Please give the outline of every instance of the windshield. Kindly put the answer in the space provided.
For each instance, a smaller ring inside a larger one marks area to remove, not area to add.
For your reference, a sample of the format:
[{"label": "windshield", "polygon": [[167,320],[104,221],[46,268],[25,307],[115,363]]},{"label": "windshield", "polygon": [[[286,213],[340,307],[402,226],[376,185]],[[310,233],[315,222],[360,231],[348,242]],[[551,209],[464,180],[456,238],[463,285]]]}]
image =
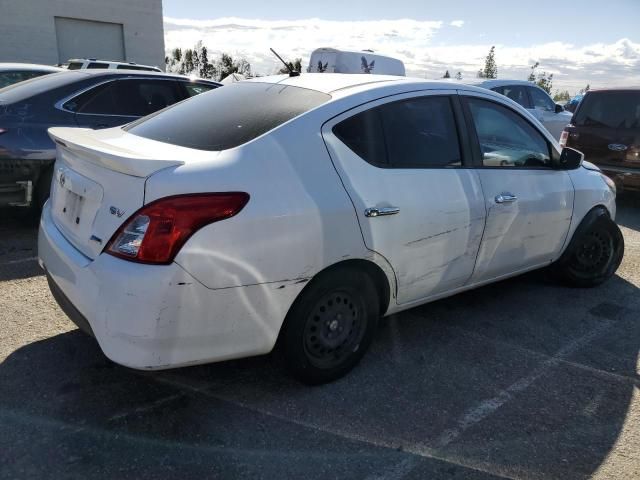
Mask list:
[{"label": "windshield", "polygon": [[240,82],[205,93],[123,127],[127,132],[146,138],[176,145],[203,150],[224,150],[241,145],[273,129],[299,115],[329,100],[330,95],[313,90],[278,84],[250,82]]},{"label": "windshield", "polygon": [[604,127],[618,129],[623,129],[640,128],[640,91],[604,91],[590,93],[586,95],[581,104],[576,115],[575,122],[576,126],[587,126]]}]

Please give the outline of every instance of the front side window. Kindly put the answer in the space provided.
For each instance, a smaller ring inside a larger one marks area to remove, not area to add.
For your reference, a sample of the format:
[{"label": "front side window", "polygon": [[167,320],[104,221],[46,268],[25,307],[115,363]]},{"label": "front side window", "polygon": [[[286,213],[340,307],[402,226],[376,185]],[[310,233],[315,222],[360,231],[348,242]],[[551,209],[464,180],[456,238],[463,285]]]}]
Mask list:
[{"label": "front side window", "polygon": [[136,117],[144,116],[166,107],[182,99],[178,90],[176,82],[164,80],[144,79],[126,79],[108,82],[92,89],[65,103],[64,108],[78,113],[98,115],[112,115]]},{"label": "front side window", "polygon": [[83,63],[81,62],[70,62],[67,67],[70,70],[75,70],[82,69]]},{"label": "front side window", "polygon": [[376,166],[395,168],[443,168],[461,166],[462,162],[455,119],[449,96],[430,96],[392,102],[361,112],[335,125],[333,129],[334,134],[353,151],[364,160]]},{"label": "front side window", "polygon": [[555,104],[552,100],[546,93],[541,90],[537,88],[529,87],[533,108],[551,112],[555,112]]},{"label": "front side window", "polygon": [[88,64],[87,69],[107,69],[109,66],[109,64],[105,63],[99,63],[93,62]]},{"label": "front side window", "polygon": [[492,102],[475,98],[468,98],[467,100],[479,142],[483,165],[487,167],[510,167],[531,168],[550,167],[551,162],[550,153],[550,147],[544,136],[518,114],[503,106]]}]

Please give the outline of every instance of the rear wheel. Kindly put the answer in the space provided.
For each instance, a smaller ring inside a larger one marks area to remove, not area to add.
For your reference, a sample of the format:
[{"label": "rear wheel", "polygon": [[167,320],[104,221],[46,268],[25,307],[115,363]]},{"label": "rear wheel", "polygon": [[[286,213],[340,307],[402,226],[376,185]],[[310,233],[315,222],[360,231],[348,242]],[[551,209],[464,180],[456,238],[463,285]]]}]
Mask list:
[{"label": "rear wheel", "polygon": [[308,286],[294,304],[286,318],[282,337],[286,366],[294,376],[305,383],[314,384],[326,383],[341,377],[354,368],[368,348],[375,332],[379,315],[379,301],[375,286],[370,277],[364,273],[353,269],[341,268],[324,274]]},{"label": "rear wheel", "polygon": [[619,228],[604,210],[591,212],[578,228],[566,251],[555,266],[555,270],[562,280],[571,285],[581,287],[591,287],[599,285],[614,275],[622,260],[624,253],[624,238]]}]

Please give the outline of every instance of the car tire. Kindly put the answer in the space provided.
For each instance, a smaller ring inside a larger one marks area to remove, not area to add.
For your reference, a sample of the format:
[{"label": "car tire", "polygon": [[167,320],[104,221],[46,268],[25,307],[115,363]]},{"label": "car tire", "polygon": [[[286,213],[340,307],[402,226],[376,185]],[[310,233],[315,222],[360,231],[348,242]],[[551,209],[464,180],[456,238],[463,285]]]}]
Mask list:
[{"label": "car tire", "polygon": [[379,299],[373,280],[365,273],[353,268],[336,268],[313,280],[303,291],[294,303],[286,317],[281,338],[285,364],[293,376],[304,383],[312,385],[326,383],[342,377],[356,366],[368,348],[374,336],[380,314]]},{"label": "car tire", "polygon": [[585,288],[597,286],[613,276],[621,263],[624,253],[624,238],[619,228],[605,209],[599,208],[591,211],[580,224],[566,250],[553,267],[553,271],[559,279],[568,285]]}]

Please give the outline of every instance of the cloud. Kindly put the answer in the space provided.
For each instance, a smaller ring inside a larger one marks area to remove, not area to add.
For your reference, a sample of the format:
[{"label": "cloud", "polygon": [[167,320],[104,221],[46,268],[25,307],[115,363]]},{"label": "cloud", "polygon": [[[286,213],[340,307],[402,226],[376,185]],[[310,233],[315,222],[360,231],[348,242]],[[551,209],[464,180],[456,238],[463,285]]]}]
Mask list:
[{"label": "cloud", "polygon": [[454,27],[458,27],[459,28],[463,26],[465,22],[462,20],[453,20],[455,21],[451,21],[449,25]]},{"label": "cloud", "polygon": [[[420,21],[407,19],[364,21],[333,21],[318,19],[278,21],[232,18],[205,20],[176,19],[165,17],[165,44],[168,51],[176,47],[191,48],[201,39],[213,56],[225,52],[246,58],[251,64],[254,72],[270,75],[280,68],[279,61],[268,51],[271,46],[286,59],[302,58],[305,69],[311,51],[320,47],[331,47],[360,50],[369,49],[398,58],[405,62],[408,75],[423,78],[440,78],[447,69],[452,75],[461,70],[465,81],[472,81],[483,64],[491,45],[481,38],[474,44],[452,44],[446,42],[444,24],[440,21]],[[576,91],[588,83],[595,86],[640,84],[640,44],[626,38],[612,43],[594,43],[579,45],[561,42],[549,42],[520,47],[496,44],[496,58],[500,78],[526,79],[534,62],[540,62],[539,70],[554,74],[554,87]]]}]

